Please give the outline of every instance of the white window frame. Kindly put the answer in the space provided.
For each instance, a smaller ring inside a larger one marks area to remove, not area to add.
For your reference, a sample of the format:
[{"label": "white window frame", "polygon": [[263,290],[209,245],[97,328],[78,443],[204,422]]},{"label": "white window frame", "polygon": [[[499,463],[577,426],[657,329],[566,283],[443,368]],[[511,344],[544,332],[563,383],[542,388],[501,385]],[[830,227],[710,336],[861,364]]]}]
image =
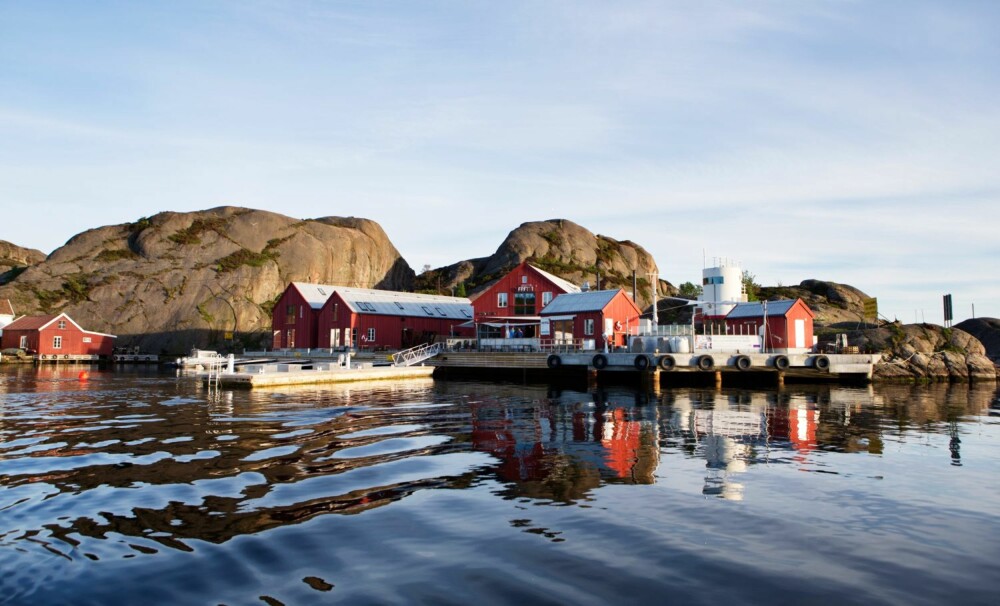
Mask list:
[{"label": "white window frame", "polygon": [[28,338],[25,334],[20,337],[20,349],[27,349],[28,347]]},{"label": "white window frame", "polygon": [[594,319],[590,318],[584,320],[584,335],[594,335]]},{"label": "white window frame", "polygon": [[552,301],[553,297],[553,293],[550,291],[544,291],[542,294],[542,306],[544,307],[548,305]]},{"label": "white window frame", "polygon": [[375,327],[369,327],[367,330],[367,341],[370,343],[375,341],[376,335],[376,331]]},{"label": "white window frame", "polygon": [[497,308],[508,308],[508,293],[504,292],[497,293]]},{"label": "white window frame", "polygon": [[64,320],[59,320],[58,325],[57,325],[59,330],[60,328],[61,330],[66,328],[66,321]]},{"label": "white window frame", "polygon": [[62,349],[62,336],[54,336],[53,339],[53,346],[52,344],[53,349]]}]

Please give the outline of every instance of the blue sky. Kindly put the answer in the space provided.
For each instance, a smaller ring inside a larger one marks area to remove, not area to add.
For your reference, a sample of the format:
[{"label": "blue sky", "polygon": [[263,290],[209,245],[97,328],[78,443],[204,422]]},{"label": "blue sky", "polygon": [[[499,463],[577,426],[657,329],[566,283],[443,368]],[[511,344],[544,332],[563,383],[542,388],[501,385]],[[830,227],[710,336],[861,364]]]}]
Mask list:
[{"label": "blue sky", "polygon": [[880,311],[891,319],[942,321],[941,295],[952,292],[957,321],[970,315],[1000,317],[1000,35],[1000,3],[835,0],[643,2],[537,1],[359,2],[199,1],[143,2],[0,2],[0,239],[50,252],[83,229],[132,221],[162,211],[195,211],[225,204],[265,209],[295,217],[362,216],[379,222],[412,267],[439,266],[491,253],[520,222],[564,217],[602,234],[639,243],[655,256],[663,277],[673,282],[698,281],[705,256],[738,258],[764,284],[794,284],[810,277],[851,284],[880,299]]}]

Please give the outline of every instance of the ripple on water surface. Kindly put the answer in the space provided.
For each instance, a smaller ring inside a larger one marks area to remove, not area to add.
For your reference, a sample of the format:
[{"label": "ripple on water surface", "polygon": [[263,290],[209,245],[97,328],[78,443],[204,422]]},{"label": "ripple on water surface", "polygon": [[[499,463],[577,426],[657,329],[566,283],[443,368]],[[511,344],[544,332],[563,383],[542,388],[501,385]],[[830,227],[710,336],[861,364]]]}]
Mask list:
[{"label": "ripple on water surface", "polygon": [[68,378],[39,376],[20,370],[6,375],[0,434],[0,564],[0,594],[10,603],[307,603],[332,599],[348,603],[602,603],[662,601],[665,595],[684,603],[763,601],[787,604],[792,586],[796,601],[852,603],[990,603],[1000,589],[1000,515],[982,504],[998,500],[1000,418],[990,416],[997,390],[965,386],[860,389],[790,386],[782,392],[683,389],[643,395],[624,388],[573,389],[502,384],[434,382],[224,393],[210,398],[195,380],[152,372],[101,373],[84,387]]}]

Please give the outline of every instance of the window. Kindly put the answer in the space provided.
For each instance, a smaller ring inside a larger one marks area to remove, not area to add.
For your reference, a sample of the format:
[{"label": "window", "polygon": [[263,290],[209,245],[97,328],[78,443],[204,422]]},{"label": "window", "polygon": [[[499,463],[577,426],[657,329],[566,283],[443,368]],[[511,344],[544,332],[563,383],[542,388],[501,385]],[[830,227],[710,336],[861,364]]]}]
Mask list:
[{"label": "window", "polygon": [[433,314],[433,312],[426,306],[422,306],[423,311],[428,315],[432,316]]},{"label": "window", "polygon": [[445,312],[439,307],[435,307],[435,309],[441,317],[442,316],[446,316]]},{"label": "window", "polygon": [[26,336],[21,336],[20,339],[20,346],[19,344],[20,349],[27,349],[28,347],[28,337]]},{"label": "window", "polygon": [[294,324],[296,320],[295,317],[296,312],[295,305],[287,305],[286,310],[286,324]]},{"label": "window", "polygon": [[317,288],[318,291],[321,295],[326,296],[326,293],[323,288]]},{"label": "window", "polygon": [[374,342],[376,337],[376,329],[373,327],[371,327],[367,329],[367,341],[370,342]]},{"label": "window", "polygon": [[535,301],[536,297],[534,292],[518,292],[514,294],[514,315],[533,315],[535,312]]},{"label": "window", "polygon": [[58,328],[60,329],[64,329],[66,328],[66,324],[65,320],[60,320],[58,323]]},{"label": "window", "polygon": [[471,318],[471,316],[468,310],[464,308],[463,308],[459,311],[461,311],[462,315],[468,318]]},{"label": "window", "polygon": [[497,294],[497,308],[506,308],[508,305],[508,293],[502,292]]},{"label": "window", "polygon": [[712,277],[707,277],[703,278],[703,285],[707,285],[722,284],[724,283],[724,276],[714,276]]},{"label": "window", "polygon": [[543,307],[548,305],[552,301],[553,297],[553,293],[550,291],[545,291],[542,295],[542,303]]},{"label": "window", "polygon": [[527,284],[528,280],[528,277],[525,275],[524,274],[521,278],[521,283],[523,284]]},{"label": "window", "polygon": [[61,349],[62,343],[62,337],[60,336],[55,336],[53,339],[53,349]]},{"label": "window", "polygon": [[594,335],[594,319],[584,319],[584,335]]},{"label": "window", "polygon": [[290,349],[295,348],[295,329],[290,329],[286,331],[286,347]]},{"label": "window", "polygon": [[352,348],[357,346],[358,334],[358,329],[356,328],[352,328],[351,331],[351,344]]},{"label": "window", "polygon": [[403,305],[399,302],[397,302],[399,301],[395,302],[395,305],[401,310],[405,309]]},{"label": "window", "polygon": [[92,343],[92,338],[90,337],[83,337],[82,340],[83,343]]}]

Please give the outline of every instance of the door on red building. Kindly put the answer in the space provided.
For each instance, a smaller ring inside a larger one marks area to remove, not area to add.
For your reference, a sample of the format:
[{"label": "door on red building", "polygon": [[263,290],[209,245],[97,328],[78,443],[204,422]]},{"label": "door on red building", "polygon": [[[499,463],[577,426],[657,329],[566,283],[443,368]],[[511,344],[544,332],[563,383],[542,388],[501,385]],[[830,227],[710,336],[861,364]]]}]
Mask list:
[{"label": "door on red building", "polygon": [[341,328],[334,328],[330,330],[330,348],[338,347],[342,345],[341,340]]},{"label": "door on red building", "polygon": [[274,330],[272,337],[272,349],[281,349],[281,330]]},{"label": "door on red building", "polygon": [[295,348],[295,329],[288,329],[286,333],[286,347],[290,349]]}]

